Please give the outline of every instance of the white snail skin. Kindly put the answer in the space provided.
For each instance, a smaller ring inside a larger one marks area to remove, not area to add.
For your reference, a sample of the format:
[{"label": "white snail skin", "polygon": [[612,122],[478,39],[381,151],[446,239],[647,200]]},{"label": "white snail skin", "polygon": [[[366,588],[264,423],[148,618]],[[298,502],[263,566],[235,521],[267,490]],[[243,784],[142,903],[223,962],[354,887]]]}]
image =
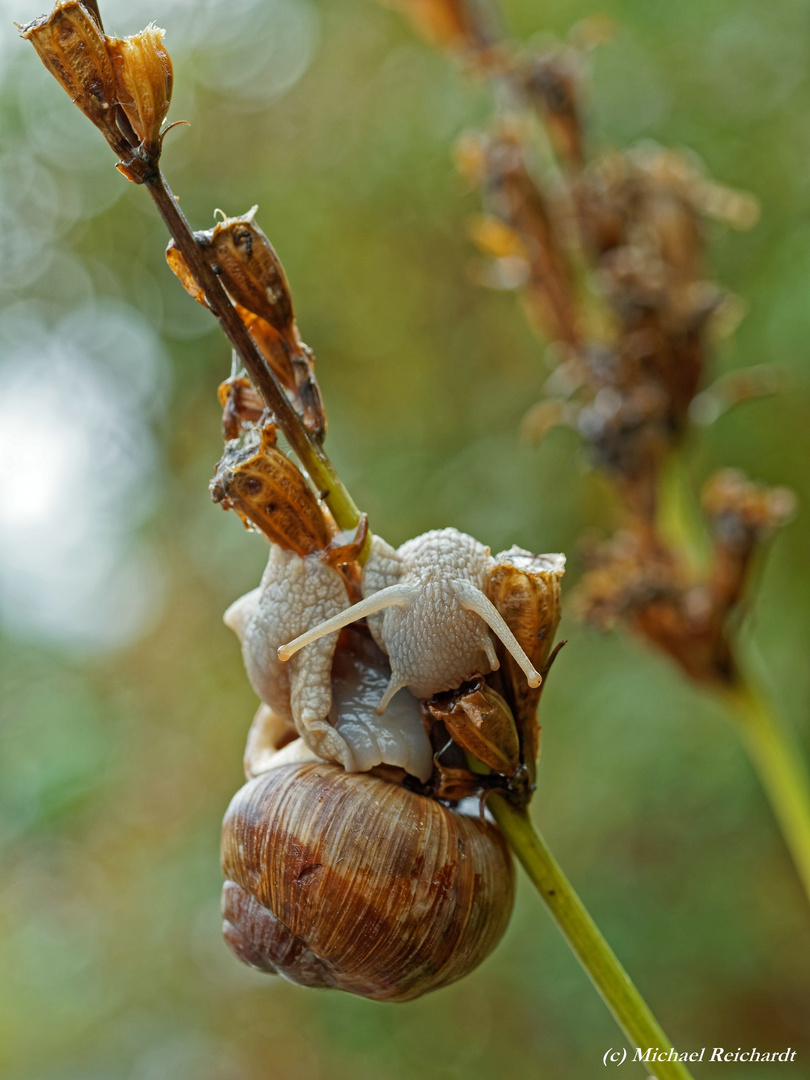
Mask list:
[{"label": "white snail skin", "polygon": [[382,714],[397,691],[406,686],[419,699],[457,687],[477,672],[485,673],[499,666],[493,635],[499,639],[523,671],[530,686],[539,687],[542,678],[485,592],[488,575],[496,563],[488,548],[470,536],[448,527],[423,534],[395,549],[375,535],[363,575],[364,600],[307,631],[278,650],[280,659],[286,661],[302,648],[360,618],[366,618],[373,636],[390,660],[391,678],[376,710]]},{"label": "white snail skin", "polygon": [[391,671],[387,659],[370,637],[354,628],[344,630],[338,649],[338,632],[323,635],[297,652],[287,664],[280,661],[277,654],[279,645],[349,607],[345,586],[338,572],[315,556],[303,557],[273,545],[260,587],[237,600],[225,613],[225,622],[240,637],[246,670],[256,693],[278,718],[290,721],[314,755],[341,764],[348,772],[364,771],[382,763],[401,768],[425,782],[433,769],[433,752],[424,727],[417,699],[405,689],[396,695],[384,719],[373,710],[391,679]]},{"label": "white snail skin", "polygon": [[332,704],[331,671],[338,635],[333,632],[304,649],[289,666],[278,661],[277,650],[283,641],[340,612],[348,606],[346,590],[339,573],[315,556],[302,557],[273,544],[260,587],[234,603],[225,613],[225,622],[240,637],[247,674],[260,699],[282,717],[290,717],[312,750],[320,756],[352,767],[351,752],[327,718]]},{"label": "white snail skin", "polygon": [[256,777],[236,794],[224,818],[222,840],[224,938],[245,963],[306,986],[333,987],[379,1001],[407,1001],[459,979],[477,966],[495,946],[507,927],[514,899],[514,868],[505,842],[495,827],[370,774],[350,774],[335,765],[311,763],[277,768]]}]

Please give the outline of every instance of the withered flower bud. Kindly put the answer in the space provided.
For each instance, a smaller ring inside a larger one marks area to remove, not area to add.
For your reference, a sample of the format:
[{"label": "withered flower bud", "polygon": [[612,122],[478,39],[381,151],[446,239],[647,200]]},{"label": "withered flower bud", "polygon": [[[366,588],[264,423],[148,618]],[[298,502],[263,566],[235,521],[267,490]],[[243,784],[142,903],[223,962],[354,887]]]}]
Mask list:
[{"label": "withered flower bud", "polygon": [[311,488],[300,471],[276,446],[275,426],[271,422],[262,428],[258,446],[255,441],[246,446],[228,446],[210,485],[212,498],[226,509],[235,509],[244,522],[250,521],[273,542],[301,556],[322,552],[329,546],[333,532]]},{"label": "withered flower bud", "polygon": [[[307,429],[322,441],[326,428],[326,415],[314,372],[314,358],[312,352],[300,339],[294,322],[288,288],[281,265],[268,241],[264,239],[278,269],[286,298],[286,311],[269,303],[270,286],[264,294],[261,287],[240,264],[244,252],[236,258],[231,257],[242,248],[253,251],[252,237],[265,235],[255,226],[240,239],[231,232],[216,233],[227,221],[211,230],[195,233],[196,238],[207,247],[213,246],[217,258],[211,262],[234,300],[234,307],[275,377],[290,394]],[[183,254],[172,239],[166,250],[166,261],[187,292],[203,306],[208,306],[204,291],[198,283]],[[274,313],[275,324],[257,312],[258,308]],[[230,219],[243,223],[252,216],[253,211],[241,219]],[[225,266],[230,266],[235,272],[227,273]]]},{"label": "withered flower bud", "polygon": [[266,409],[264,403],[246,376],[233,376],[218,386],[218,397],[223,410],[222,430],[225,440],[229,441],[238,437],[242,429],[242,422],[258,422]]},{"label": "withered flower bud", "polygon": [[749,575],[751,563],[759,548],[781,526],[787,523],[795,513],[796,497],[787,488],[772,488],[751,482],[739,470],[727,469],[714,474],[707,482],[702,492],[703,507],[710,519],[714,538],[714,559],[709,584],[714,609],[723,617],[741,601]]},{"label": "withered flower bud", "polygon": [[181,283],[188,294],[205,308],[209,306],[206,299],[204,291],[197,281],[180,249],[173,238],[166,248],[165,257],[170,268]]},{"label": "withered flower bud", "polygon": [[241,217],[224,219],[211,230],[194,233],[198,243],[206,249],[210,260],[226,289],[236,303],[267,321],[274,330],[285,336],[291,332],[294,316],[289,286],[280,260],[266,236],[253,220],[257,207],[253,207],[249,212]]},{"label": "withered flower bud", "polygon": [[[549,661],[561,612],[561,583],[565,570],[565,555],[535,555],[520,548],[511,548],[496,555],[496,565],[489,570],[486,588],[487,596],[496,607],[530,660],[540,673]],[[537,723],[537,708],[542,687],[528,687],[525,678],[509,652],[496,643],[501,667],[500,674],[504,694],[515,717],[523,762],[533,783],[539,744],[539,729]]]},{"label": "withered flower bud", "polygon": [[579,103],[581,75],[578,55],[571,49],[558,49],[531,57],[521,75],[523,84],[530,101],[546,122],[548,132],[555,151],[564,163],[580,169],[584,166],[583,133]]},{"label": "withered flower bud", "polygon": [[107,38],[107,47],[114,69],[118,101],[141,142],[141,146],[150,160],[155,161],[160,154],[160,131],[169,109],[173,83],[173,72],[171,60],[163,44],[164,31],[152,23],[141,32],[123,39]]},{"label": "withered flower bud", "polygon": [[[542,673],[548,662],[561,615],[561,579],[565,570],[565,556],[561,554],[536,555],[514,546],[495,557],[495,566],[489,571],[486,589],[487,595],[504,619],[536,669]],[[496,642],[506,700],[513,710],[517,723],[523,760],[532,778],[538,749],[538,730],[536,716],[541,688],[530,688],[511,654]]]},{"label": "withered flower bud", "polygon": [[458,49],[475,43],[476,37],[475,29],[465,3],[461,0],[381,0],[385,5],[398,9],[411,23],[417,33],[430,43],[443,48]]},{"label": "withered flower bud", "polygon": [[772,488],[749,481],[739,470],[727,469],[713,474],[704,486],[701,497],[704,510],[711,519],[718,541],[729,547],[744,548],[765,537],[790,520],[796,512],[796,497],[791,491],[783,487]]},{"label": "withered flower bud", "polygon": [[520,765],[520,744],[514,717],[505,699],[488,685],[481,676],[464,684],[458,689],[438,694],[426,702],[427,709],[434,719],[443,723],[453,741],[495,771],[508,777],[513,775]]},{"label": "withered flower bud", "polygon": [[44,64],[76,104],[103,133],[115,150],[124,142],[115,120],[117,93],[115,74],[104,36],[95,20],[78,0],[64,0],[55,6],[50,15],[41,17],[20,28],[21,36],[31,42]]},{"label": "withered flower bud", "polygon": [[503,617],[533,664],[541,671],[549,657],[561,615],[561,579],[565,571],[565,556],[561,554],[536,555],[514,546],[495,557],[496,564],[489,573],[487,595]]}]

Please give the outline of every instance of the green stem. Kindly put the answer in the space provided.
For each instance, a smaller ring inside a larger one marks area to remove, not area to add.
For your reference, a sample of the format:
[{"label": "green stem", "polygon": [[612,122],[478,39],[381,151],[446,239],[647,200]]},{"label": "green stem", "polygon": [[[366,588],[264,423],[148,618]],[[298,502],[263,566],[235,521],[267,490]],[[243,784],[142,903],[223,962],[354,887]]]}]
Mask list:
[{"label": "green stem", "polygon": [[734,713],[741,735],[770,802],[807,894],[810,899],[810,781],[799,751],[768,700],[759,692],[741,680],[724,695]]},{"label": "green stem", "polygon": [[[515,808],[494,794],[487,802],[500,828],[577,957],[633,1047],[641,1049],[645,1054],[648,1048],[665,1057],[672,1045],[598,929],[526,813]],[[691,1075],[680,1061],[651,1060],[644,1063],[645,1069],[660,1080],[691,1080]]]}]

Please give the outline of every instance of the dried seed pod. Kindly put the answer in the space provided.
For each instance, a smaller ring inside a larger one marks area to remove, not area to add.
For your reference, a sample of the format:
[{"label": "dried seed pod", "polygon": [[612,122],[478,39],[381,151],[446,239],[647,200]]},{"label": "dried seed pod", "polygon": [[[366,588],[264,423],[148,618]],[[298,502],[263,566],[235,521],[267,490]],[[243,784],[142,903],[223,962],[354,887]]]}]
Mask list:
[{"label": "dried seed pod", "polygon": [[325,411],[314,374],[314,358],[312,352],[301,340],[296,327],[290,290],[282,264],[270,241],[253,220],[258,207],[254,206],[247,214],[234,218],[225,218],[211,230],[194,233],[198,243],[207,250],[209,258],[260,350],[283,385],[294,394],[306,426],[322,440],[326,427]]},{"label": "dried seed pod", "polygon": [[580,85],[582,80],[581,59],[578,53],[570,48],[558,48],[529,58],[523,70],[517,71],[529,99],[544,120],[554,149],[562,162],[578,170],[584,165],[583,132],[580,104]]},{"label": "dried seed pod", "polygon": [[160,133],[170,105],[173,82],[173,69],[169,55],[162,43],[165,31],[150,23],[142,32],[122,39],[107,37],[107,48],[114,67],[118,102],[141,142],[141,148],[150,161],[156,162],[160,153]]},{"label": "dried seed pod", "polygon": [[453,741],[496,772],[511,777],[521,765],[520,742],[514,717],[505,699],[486,683],[481,676],[456,690],[437,695],[425,704],[432,718],[443,723]]},{"label": "dried seed pod", "polygon": [[539,187],[529,168],[522,131],[504,124],[496,135],[484,142],[483,183],[491,212],[513,230],[522,243],[525,253],[527,298],[533,316],[553,340],[559,340],[577,351],[582,346],[574,302],[575,290],[571,271],[560,234],[559,214],[552,195]]},{"label": "dried seed pod", "polygon": [[263,426],[258,444],[253,440],[245,446],[228,446],[211,483],[212,498],[226,509],[235,509],[243,520],[248,519],[272,541],[287,550],[304,556],[325,550],[329,545],[334,533],[312,489],[296,465],[277,448],[274,424],[270,423]]},{"label": "dried seed pod", "polygon": [[320,392],[314,373],[314,358],[312,352],[300,339],[294,326],[292,337],[282,337],[266,320],[237,304],[236,310],[277,379],[289,391],[297,405],[305,426],[322,441],[326,428],[326,416]]},{"label": "dried seed pod", "polygon": [[246,376],[232,376],[218,386],[218,398],[223,409],[222,428],[223,436],[227,442],[238,438],[242,431],[242,422],[258,422],[265,412],[265,404]]},{"label": "dried seed pod", "polygon": [[121,133],[116,124],[117,87],[113,63],[108,51],[105,39],[96,21],[78,0],[64,0],[55,6],[50,15],[39,18],[20,28],[21,36],[31,42],[44,64],[74,102],[102,132],[116,151],[122,142]]},{"label": "dried seed pod", "polygon": [[[516,546],[497,555],[489,571],[487,583],[487,594],[536,668],[543,672],[548,662],[561,615],[561,581],[565,568],[565,558],[562,554],[535,555]],[[538,748],[537,707],[541,690],[528,685],[513,657],[502,645],[496,645],[502,665],[501,674],[505,695],[514,712],[518,728],[523,762],[527,767],[533,781]]]},{"label": "dried seed pod", "polygon": [[[311,350],[301,341],[293,316],[289,290],[280,261],[264,235],[251,220],[256,207],[241,218],[227,219],[210,231],[194,233],[197,239],[208,250],[214,267],[230,295],[238,314],[277,380],[290,393],[307,428],[322,442],[326,429],[326,415],[314,370],[314,357]],[[205,294],[175,243],[171,240],[166,250],[167,263],[191,297],[207,308]]]},{"label": "dried seed pod", "polygon": [[490,953],[506,929],[514,898],[514,872],[507,846],[495,826],[459,814],[430,799],[368,774],[348,774],[333,765],[306,764],[274,769],[254,779],[235,795],[224,820],[222,841],[224,937],[231,948],[245,963],[303,985],[334,987],[378,1001],[406,1001],[453,982],[470,972]]},{"label": "dried seed pod", "polygon": [[396,8],[409,20],[416,31],[427,41],[442,48],[457,49],[469,48],[476,43],[477,37],[475,24],[467,4],[462,0],[382,0],[383,3]]},{"label": "dried seed pod", "polygon": [[247,214],[233,218],[225,218],[210,230],[196,232],[195,237],[200,245],[205,248],[224,286],[235,302],[266,321],[277,332],[283,335],[290,334],[294,319],[292,300],[288,282],[279,258],[267,237],[253,220],[258,207],[254,206]]},{"label": "dried seed pod", "polygon": [[738,470],[726,469],[713,474],[705,484],[701,494],[703,508],[712,521],[714,532],[720,542],[732,548],[745,549],[766,537],[791,519],[796,511],[796,497],[789,489],[782,487],[770,487],[750,481]]},{"label": "dried seed pod", "polygon": [[565,571],[565,556],[561,554],[537,555],[514,546],[496,555],[488,573],[487,594],[494,604],[535,666],[541,671],[549,657],[561,616],[561,579]]},{"label": "dried seed pod", "polygon": [[169,267],[181,283],[188,294],[204,307],[209,307],[204,291],[197,281],[173,238],[166,247],[165,256]]},{"label": "dried seed pod", "polygon": [[714,537],[714,561],[709,583],[717,625],[724,624],[729,611],[741,600],[750,572],[751,563],[760,547],[782,526],[792,518],[796,509],[796,496],[784,487],[770,487],[749,481],[741,472],[727,468],[712,475],[703,487],[701,498],[704,510],[709,517]]}]

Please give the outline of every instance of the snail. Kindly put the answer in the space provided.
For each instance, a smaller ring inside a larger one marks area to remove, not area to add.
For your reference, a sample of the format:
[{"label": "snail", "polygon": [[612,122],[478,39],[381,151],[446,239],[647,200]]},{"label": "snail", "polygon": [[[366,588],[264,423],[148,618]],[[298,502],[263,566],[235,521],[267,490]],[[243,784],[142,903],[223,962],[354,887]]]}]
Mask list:
[{"label": "snail", "polygon": [[253,967],[309,987],[333,987],[377,1001],[407,1001],[455,981],[473,970],[498,943],[508,924],[514,897],[514,868],[505,842],[494,826],[374,775],[346,772],[337,765],[311,762],[274,768],[254,778],[234,796],[223,822],[222,863],[226,879],[222,902],[225,940],[238,957]]},{"label": "snail", "polygon": [[[396,550],[375,535],[361,581],[363,599],[352,606],[344,577],[315,551],[302,555],[274,546],[260,587],[231,606],[225,620],[240,636],[249,677],[262,701],[249,735],[245,763],[248,782],[234,797],[224,819],[222,841],[224,937],[230,947],[246,964],[308,987],[334,987],[378,1001],[408,1001],[467,975],[490,953],[506,930],[514,900],[514,869],[506,842],[477,806],[470,816],[449,805],[467,791],[452,767],[452,784],[435,783],[434,746],[427,732],[451,732],[457,744],[477,752],[508,780],[535,745],[537,689],[559,616],[560,556],[538,557],[514,548],[493,558],[485,546],[452,528],[423,534]],[[495,672],[503,696],[484,684],[484,672]]]},{"label": "snail", "polygon": [[376,535],[363,574],[363,600],[306,631],[277,650],[280,659],[286,661],[300,649],[365,616],[375,640],[389,657],[392,676],[376,710],[382,714],[395,694],[406,685],[417,698],[428,698],[436,693],[457,687],[475,672],[496,670],[499,665],[491,630],[519,665],[531,687],[538,687],[542,679],[500,613],[484,592],[487,576],[496,563],[485,545],[453,528],[430,531],[405,543],[397,551]]},{"label": "snail", "polygon": [[374,535],[362,579],[364,599],[350,606],[342,576],[314,553],[304,557],[273,545],[261,586],[231,605],[224,620],[240,636],[248,676],[261,699],[278,713],[291,718],[299,734],[316,754],[351,771],[372,767],[359,762],[368,756],[368,738],[375,739],[375,725],[364,723],[362,733],[334,714],[332,690],[337,632],[366,616],[370,633],[391,667],[387,680],[366,678],[367,688],[373,681],[380,689],[375,711],[381,716],[393,704],[413,751],[393,750],[387,737],[377,738],[379,763],[400,766],[424,781],[430,773],[429,747],[422,730],[415,701],[457,687],[477,673],[497,670],[500,665],[491,629],[532,688],[542,680],[525,650],[484,590],[511,552],[492,557],[488,549],[472,537],[450,528],[426,533],[395,549]]},{"label": "snail", "polygon": [[372,707],[391,678],[387,660],[373,640],[354,631],[334,632],[306,646],[287,665],[277,658],[277,648],[288,637],[347,607],[348,598],[341,574],[316,556],[301,557],[274,544],[260,586],[234,603],[225,614],[225,621],[241,638],[247,675],[260,698],[277,715],[287,720],[317,756],[340,764],[348,771],[368,770],[379,763],[399,767],[425,782],[432,772],[432,750],[421,717],[419,702],[406,689],[396,696],[383,723]]}]

